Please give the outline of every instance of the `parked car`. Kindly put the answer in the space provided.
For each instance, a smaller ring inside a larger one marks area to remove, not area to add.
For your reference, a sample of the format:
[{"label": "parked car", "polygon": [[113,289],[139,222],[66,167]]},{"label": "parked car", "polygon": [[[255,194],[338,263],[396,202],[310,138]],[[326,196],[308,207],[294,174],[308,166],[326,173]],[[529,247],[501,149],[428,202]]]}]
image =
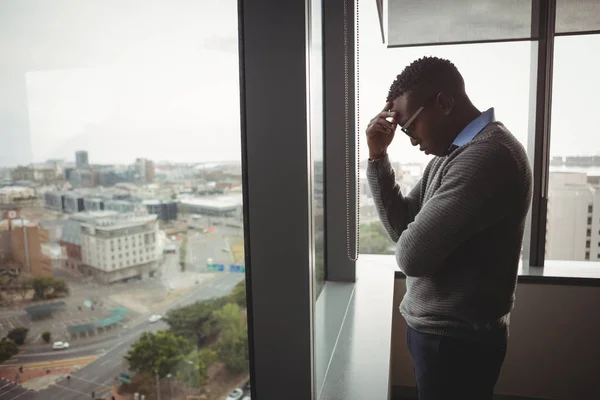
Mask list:
[{"label": "parked car", "polygon": [[162,316],[157,314],[156,314],[149,316],[149,322],[152,323],[158,322],[158,321],[162,319]]},{"label": "parked car", "polygon": [[242,389],[238,388],[237,388],[228,395],[225,400],[239,400],[243,397],[244,393]]},{"label": "parked car", "polygon": [[53,343],[53,347],[51,347],[55,350],[59,350],[68,349],[69,347],[70,346],[68,342],[58,341],[57,341]]}]

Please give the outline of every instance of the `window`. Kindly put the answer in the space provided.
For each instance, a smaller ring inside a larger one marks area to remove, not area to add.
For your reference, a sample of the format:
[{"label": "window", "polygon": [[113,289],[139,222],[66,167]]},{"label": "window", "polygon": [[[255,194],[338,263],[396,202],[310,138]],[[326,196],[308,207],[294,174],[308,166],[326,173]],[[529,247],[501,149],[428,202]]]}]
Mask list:
[{"label": "window", "polygon": [[[59,194],[58,188],[70,188],[74,196],[104,198],[105,210],[78,217],[63,210],[52,210],[42,201],[21,209],[24,217],[33,221],[62,220],[95,227],[94,233],[81,239],[77,230],[69,231],[80,243],[86,266],[86,275],[98,281],[90,297],[128,296],[125,315],[129,317],[145,306],[150,314],[186,307],[175,301],[185,294],[190,302],[207,301],[214,310],[211,326],[223,326],[212,341],[199,342],[196,337],[160,321],[160,328],[179,344],[178,363],[158,363],[161,398],[196,396],[230,390],[248,378],[244,241],[241,214],[213,221],[210,234],[200,236],[196,230],[184,231],[189,214],[182,210],[174,221],[163,223],[144,213],[143,201],[169,199],[187,192],[190,200],[215,204],[226,202],[242,209],[242,182],[239,98],[238,12],[235,0],[214,4],[208,1],[161,1],[148,8],[141,3],[45,0],[27,8],[17,0],[7,0],[0,7],[0,39],[5,67],[0,69],[0,120],[0,142],[12,147],[11,153],[0,149],[0,177],[3,185],[22,169],[48,171],[48,179],[29,178],[35,188]],[[105,366],[112,377],[127,372],[145,381],[137,391],[156,394],[156,375],[150,367],[128,372],[122,358],[132,345]],[[176,242],[171,235],[187,236],[185,251],[144,264],[142,254],[162,252],[162,246]],[[30,322],[31,332],[51,331],[52,337],[69,337],[65,327],[43,320]],[[89,381],[77,386],[78,393],[98,393],[99,384]],[[215,289],[205,277],[209,271],[228,276]],[[72,308],[82,299],[68,295],[57,300]],[[74,288],[84,285],[84,277],[71,277],[66,283]],[[95,341],[110,341],[112,336],[98,330]],[[215,124],[215,116],[221,115],[227,109],[226,125]],[[204,376],[208,353],[215,355],[207,360],[216,373]],[[32,302],[31,295],[14,306],[24,309]],[[219,193],[200,194],[203,186],[218,188]],[[207,289],[222,301],[205,300]],[[84,376],[94,366],[82,365],[78,372]],[[173,281],[172,295],[159,290]],[[39,241],[32,235],[29,248],[39,247]],[[134,286],[131,274],[139,274],[142,281]],[[154,336],[159,329],[149,326],[146,334]],[[169,271],[152,279],[147,278],[156,271]],[[138,340],[150,350],[152,340]],[[63,389],[64,398],[73,395],[68,389]],[[216,265],[224,265],[224,271],[214,270]],[[59,237],[52,245],[60,250]],[[213,140],[217,129],[221,140]],[[125,327],[124,336],[134,328]],[[192,305],[190,313],[200,313]]]},{"label": "window", "polygon": [[[591,226],[594,219],[598,220],[597,207],[593,207],[599,195],[595,187],[598,183],[600,159],[597,155],[600,148],[600,141],[590,128],[596,125],[592,102],[600,83],[600,78],[597,73],[600,66],[600,59],[588,49],[600,47],[600,35],[555,37],[553,86],[550,154],[552,162],[550,168],[548,198],[548,222],[546,260],[589,260],[589,246],[591,239],[598,239],[592,236]],[[557,28],[568,21],[567,17],[560,17],[560,6],[566,12],[565,1],[557,1]],[[572,113],[577,113],[578,117],[574,119]],[[575,66],[572,59],[578,59]]]},{"label": "window", "polygon": [[[526,148],[530,131],[530,93],[536,82],[530,82],[533,44],[527,41],[521,42],[449,45],[440,46],[389,48],[381,42],[380,26],[372,22],[377,20],[376,7],[368,2],[359,2],[360,16],[359,69],[360,73],[359,88],[360,95],[357,110],[361,123],[358,127],[358,139],[361,147],[360,174],[360,254],[394,254],[395,248],[379,219],[366,177],[368,152],[364,134],[367,122],[382,109],[391,84],[404,67],[425,54],[447,58],[455,64],[465,79],[467,92],[476,106],[483,111],[494,106],[497,120],[502,121]],[[388,152],[402,193],[406,194],[418,183],[431,157],[424,155],[401,134],[396,134]],[[411,41],[422,44],[424,38],[431,42],[440,42],[442,37],[428,37],[421,29],[411,30],[410,25],[390,24],[390,44],[401,45],[400,41]],[[526,2],[518,6],[513,2],[516,18],[523,19],[523,28],[529,25],[531,17],[531,5]],[[411,16],[422,15],[418,6],[401,14],[409,21]],[[476,58],[494,60],[484,69],[471,61]],[[466,40],[461,35],[472,30],[462,29],[451,32],[459,36],[447,41]],[[437,10],[443,17],[445,8],[452,7],[449,3],[435,2],[442,8]],[[481,35],[509,34],[491,29]],[[495,7],[492,2],[486,2],[486,7]],[[522,33],[529,34],[525,28]],[[390,7],[397,3],[390,2]]]}]

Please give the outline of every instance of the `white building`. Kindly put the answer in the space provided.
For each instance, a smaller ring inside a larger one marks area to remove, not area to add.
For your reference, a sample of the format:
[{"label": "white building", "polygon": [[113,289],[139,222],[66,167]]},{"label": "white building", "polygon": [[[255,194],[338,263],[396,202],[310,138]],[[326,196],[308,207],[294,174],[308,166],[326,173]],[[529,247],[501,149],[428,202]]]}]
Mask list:
[{"label": "white building", "polygon": [[119,215],[117,218],[113,217],[98,219],[81,224],[81,241],[82,267],[88,275],[94,275],[102,282],[107,283],[135,277],[140,278],[152,276],[157,267],[160,251],[157,238],[158,230],[156,215],[139,216],[133,215]]},{"label": "white building", "polygon": [[30,199],[35,197],[35,190],[31,188],[19,186],[8,186],[0,188],[0,204],[8,204],[17,201],[26,199]]},{"label": "white building", "polygon": [[546,260],[573,260],[577,261],[594,260],[600,260],[600,191],[597,185],[590,184],[587,174],[583,172],[551,172],[549,179],[549,194],[547,220],[546,255]]},{"label": "white building", "polygon": [[243,201],[241,195],[235,194],[237,195],[231,195],[208,197],[194,197],[181,199],[180,204],[185,213],[198,214],[211,217],[234,218],[241,218]]}]

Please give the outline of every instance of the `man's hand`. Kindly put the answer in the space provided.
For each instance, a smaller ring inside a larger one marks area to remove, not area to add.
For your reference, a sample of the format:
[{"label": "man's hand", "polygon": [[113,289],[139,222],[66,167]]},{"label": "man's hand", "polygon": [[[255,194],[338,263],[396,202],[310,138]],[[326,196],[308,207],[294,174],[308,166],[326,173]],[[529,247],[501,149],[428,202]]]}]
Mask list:
[{"label": "man's hand", "polygon": [[[395,112],[390,111],[393,105],[391,102],[387,102],[383,110],[371,120],[367,128],[366,133],[370,159],[378,159],[384,157],[387,153],[387,149],[394,137],[397,125]],[[388,121],[390,118],[392,122]]]}]

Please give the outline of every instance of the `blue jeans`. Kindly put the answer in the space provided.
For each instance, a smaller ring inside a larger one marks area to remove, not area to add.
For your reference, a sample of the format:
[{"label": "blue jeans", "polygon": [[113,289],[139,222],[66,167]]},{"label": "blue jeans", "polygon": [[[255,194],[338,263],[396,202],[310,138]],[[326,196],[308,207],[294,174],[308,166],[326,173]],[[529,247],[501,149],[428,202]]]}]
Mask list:
[{"label": "blue jeans", "polygon": [[506,342],[492,344],[482,343],[457,338],[421,333],[408,326],[407,337],[408,347],[413,359],[419,400],[490,400],[493,396],[493,389],[496,383],[506,352]]}]

